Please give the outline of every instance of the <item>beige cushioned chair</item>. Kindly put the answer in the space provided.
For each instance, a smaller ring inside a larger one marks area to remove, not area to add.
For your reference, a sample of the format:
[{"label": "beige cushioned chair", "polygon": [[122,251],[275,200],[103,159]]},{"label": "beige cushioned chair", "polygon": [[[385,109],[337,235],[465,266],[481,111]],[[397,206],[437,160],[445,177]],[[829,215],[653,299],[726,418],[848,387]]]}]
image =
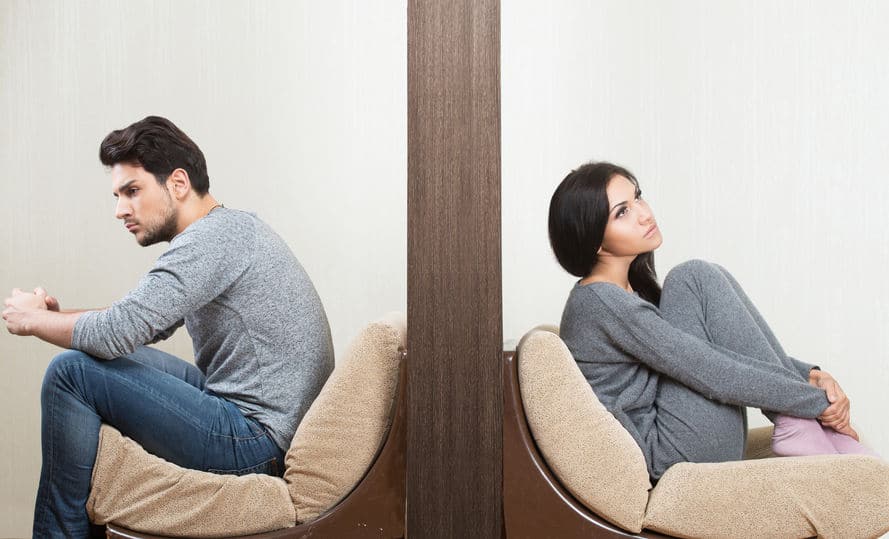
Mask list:
[{"label": "beige cushioned chair", "polygon": [[[102,426],[87,510],[93,523],[108,524],[109,537],[141,537],[137,532],[173,537],[232,537],[288,529],[298,533],[272,533],[268,537],[342,536],[344,529],[380,537],[401,537],[404,533],[404,450],[403,409],[394,407],[406,330],[405,315],[394,313],[364,328],[351,344],[301,422],[285,458],[286,469],[283,478],[257,474],[241,476],[215,474],[182,468],[147,453],[137,444],[108,425]],[[352,512],[340,527],[313,528],[312,523],[321,523],[348,494],[350,500],[370,481],[359,497],[370,497],[372,504],[352,503]],[[386,461],[388,471],[372,475],[382,460]]]},{"label": "beige cushioned chair", "polygon": [[[586,531],[579,535],[566,528],[552,536],[569,537],[664,537],[734,537],[779,538],[819,536],[849,538],[877,537],[889,531],[889,463],[875,457],[846,455],[759,459],[720,463],[679,463],[670,468],[652,489],[643,456],[633,438],[600,403],[552,325],[547,330],[535,329],[523,338],[515,360],[508,358],[506,369],[517,369],[521,408],[513,414],[519,418],[523,411],[534,440],[521,458],[509,456],[520,440],[517,427],[504,424],[504,510],[508,537],[530,537],[536,534],[524,532],[536,525],[531,520],[545,520],[548,505],[538,500],[523,506],[526,497],[514,495],[522,481],[507,481],[510,473],[541,476],[536,485],[547,485],[545,477],[555,478],[554,498],[561,496],[553,511],[559,512],[558,504],[573,508],[557,521],[576,519]],[[769,428],[750,431],[747,458],[769,455]],[[538,450],[545,464],[528,465]]]}]

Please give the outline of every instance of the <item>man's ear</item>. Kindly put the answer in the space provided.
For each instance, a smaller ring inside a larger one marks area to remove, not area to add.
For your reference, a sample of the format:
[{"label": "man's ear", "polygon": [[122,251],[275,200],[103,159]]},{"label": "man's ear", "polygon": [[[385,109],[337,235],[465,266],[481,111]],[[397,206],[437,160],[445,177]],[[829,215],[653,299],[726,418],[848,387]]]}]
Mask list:
[{"label": "man's ear", "polygon": [[167,188],[171,195],[178,200],[183,200],[187,197],[191,190],[191,186],[188,174],[183,168],[177,168],[171,173],[166,182]]}]

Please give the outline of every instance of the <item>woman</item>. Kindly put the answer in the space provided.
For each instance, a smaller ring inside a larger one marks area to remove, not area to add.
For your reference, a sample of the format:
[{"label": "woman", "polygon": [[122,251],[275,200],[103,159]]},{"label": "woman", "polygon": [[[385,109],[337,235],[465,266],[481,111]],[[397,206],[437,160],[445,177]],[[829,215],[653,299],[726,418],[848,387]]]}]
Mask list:
[{"label": "woman", "polygon": [[679,265],[668,274],[661,289],[656,279],[653,252],[663,241],[651,209],[642,197],[636,178],[624,168],[608,163],[589,163],[568,174],[550,200],[549,239],[560,265],[580,279],[570,293],[561,322],[561,335],[602,404],[620,421],[641,447],[653,480],[657,480],[674,462],[716,462],[742,459],[747,429],[744,406],[760,408],[775,424],[771,448],[778,455],[854,453],[874,454],[857,442],[857,435],[850,425],[848,399],[830,375],[809,364],[787,356],[761,316],[734,278],[722,267],[696,259]]}]

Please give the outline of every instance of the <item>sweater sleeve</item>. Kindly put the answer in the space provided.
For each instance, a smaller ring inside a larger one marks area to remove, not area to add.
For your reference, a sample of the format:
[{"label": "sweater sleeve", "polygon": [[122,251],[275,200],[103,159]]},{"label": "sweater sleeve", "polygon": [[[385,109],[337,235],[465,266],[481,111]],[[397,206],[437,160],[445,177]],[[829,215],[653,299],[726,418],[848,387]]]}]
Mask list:
[{"label": "sweater sleeve", "polygon": [[786,356],[796,368],[799,373],[808,381],[809,374],[812,369],[816,369],[820,370],[819,366],[807,363],[790,356]]},{"label": "sweater sleeve", "polygon": [[829,405],[825,392],[806,383],[779,364],[748,357],[694,336],[674,327],[662,318],[654,305],[619,291],[590,288],[590,293],[595,294],[609,314],[606,320],[600,320],[601,326],[610,339],[626,352],[651,368],[679,381],[710,399],[734,405],[748,406],[805,418],[814,418],[821,414]]},{"label": "sweater sleeve", "polygon": [[130,354],[139,346],[169,337],[188,315],[212,301],[233,283],[251,263],[255,240],[253,227],[231,216],[211,216],[194,223],[171,242],[170,247],[156,262],[152,269],[141,280],[135,289],[105,310],[84,313],[75,324],[71,346],[101,359],[110,359]]},{"label": "sweater sleeve", "polygon": [[170,327],[164,330],[160,331],[155,335],[151,339],[147,344],[154,344],[161,341],[170,338],[174,334],[176,330],[184,324],[184,318],[176,322]]}]

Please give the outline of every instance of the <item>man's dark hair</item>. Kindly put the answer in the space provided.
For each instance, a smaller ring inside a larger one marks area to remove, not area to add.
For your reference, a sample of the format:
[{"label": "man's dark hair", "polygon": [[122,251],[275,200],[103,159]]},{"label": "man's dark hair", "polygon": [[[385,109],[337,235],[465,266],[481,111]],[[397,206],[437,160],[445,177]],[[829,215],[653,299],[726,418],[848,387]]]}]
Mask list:
[{"label": "man's dark hair", "polygon": [[204,155],[197,145],[182,131],[166,118],[155,116],[149,116],[123,129],[113,131],[105,137],[100,146],[99,158],[103,164],[110,167],[119,163],[140,166],[153,175],[161,185],[165,185],[167,178],[176,168],[182,168],[187,172],[192,188],[198,195],[203,196],[209,191],[209,180]]}]

